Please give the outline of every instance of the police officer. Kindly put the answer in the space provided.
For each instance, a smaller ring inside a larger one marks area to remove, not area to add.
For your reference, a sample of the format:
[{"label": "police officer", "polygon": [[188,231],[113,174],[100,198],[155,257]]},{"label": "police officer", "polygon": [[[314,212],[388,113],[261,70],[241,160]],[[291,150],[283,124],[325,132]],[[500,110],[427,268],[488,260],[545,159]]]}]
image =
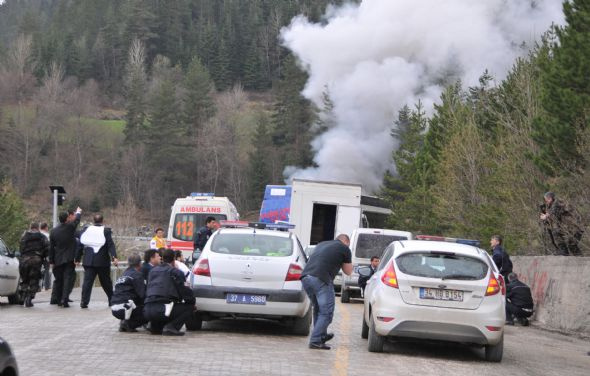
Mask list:
[{"label": "police officer", "polygon": [[25,307],[33,307],[32,300],[39,289],[39,282],[42,276],[41,269],[44,261],[48,254],[49,244],[48,238],[40,232],[38,223],[31,223],[29,231],[25,232],[20,242],[20,250],[21,254],[19,262],[19,270],[21,278],[21,291],[24,296],[24,303]]},{"label": "police officer", "polygon": [[80,235],[80,240],[81,246],[76,257],[76,262],[79,263],[83,252],[83,257],[82,264],[84,268],[84,279],[82,289],[81,308],[87,308],[90,300],[93,285],[97,275],[100,281],[102,287],[109,301],[109,306],[113,291],[113,287],[111,277],[111,261],[116,267],[118,263],[115,246],[112,236],[111,229],[103,226],[103,217],[100,213],[93,216],[94,224],[85,228]]},{"label": "police officer", "polygon": [[136,328],[147,322],[143,315],[143,311],[146,288],[144,277],[141,271],[141,257],[136,253],[128,256],[128,267],[120,278],[118,278],[115,284],[113,295],[111,299],[112,304],[111,309],[113,316],[121,320],[119,328],[119,332],[137,332]]},{"label": "police officer", "polygon": [[508,274],[512,272],[513,266],[512,262],[509,256],[505,250],[502,246],[503,240],[502,236],[498,235],[493,235],[490,240],[490,245],[492,249],[492,258],[498,269],[506,282],[507,280]]},{"label": "police officer", "polygon": [[514,317],[524,326],[529,326],[528,317],[532,316],[533,312],[534,304],[532,297],[530,288],[525,284],[517,279],[518,277],[516,273],[510,273],[508,276],[508,281],[506,295],[506,324],[510,325],[514,325]]},{"label": "police officer", "polygon": [[181,336],[185,334],[179,330],[191,316],[195,310],[195,299],[191,289],[185,285],[185,278],[183,274],[179,269],[175,268],[175,255],[172,249],[167,249],[162,252],[163,263],[152,268],[150,272],[147,287],[144,311],[144,317],[150,321],[150,329],[153,334],[160,334],[174,336]]},{"label": "police officer", "polygon": [[212,233],[217,227],[217,223],[215,217],[206,217],[206,225],[200,228],[198,232],[194,238],[194,250],[200,250],[202,251],[206,244]]}]

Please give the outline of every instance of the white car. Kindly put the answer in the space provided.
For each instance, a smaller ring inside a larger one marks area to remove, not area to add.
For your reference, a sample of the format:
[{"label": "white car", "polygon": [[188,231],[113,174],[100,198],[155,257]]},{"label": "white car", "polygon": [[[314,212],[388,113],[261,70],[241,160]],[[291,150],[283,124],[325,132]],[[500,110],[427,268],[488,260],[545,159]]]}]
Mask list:
[{"label": "white car", "polygon": [[[368,351],[373,352],[382,352],[386,338],[406,338],[448,341],[484,346],[486,360],[500,362],[503,354],[503,338],[505,319],[505,286],[502,278],[491,259],[485,251],[474,246],[442,241],[409,240],[394,242],[386,249],[378,269],[371,278],[365,291],[362,337],[368,339]],[[366,273],[368,268],[361,268],[360,273]]]},{"label": "white car", "polygon": [[19,274],[19,261],[10,251],[1,238],[0,239],[0,296],[7,296],[10,304],[21,304],[18,288],[20,275]]},{"label": "white car", "polygon": [[203,320],[210,320],[227,317],[247,317],[279,320],[290,326],[291,332],[298,335],[308,335],[311,323],[311,311],[310,302],[302,287],[300,278],[306,263],[306,256],[296,235],[290,232],[264,229],[273,226],[256,223],[257,228],[244,227],[230,228],[221,228],[212,235],[192,270],[191,286],[195,295],[197,308],[197,316],[186,328],[190,330],[199,329]]}]

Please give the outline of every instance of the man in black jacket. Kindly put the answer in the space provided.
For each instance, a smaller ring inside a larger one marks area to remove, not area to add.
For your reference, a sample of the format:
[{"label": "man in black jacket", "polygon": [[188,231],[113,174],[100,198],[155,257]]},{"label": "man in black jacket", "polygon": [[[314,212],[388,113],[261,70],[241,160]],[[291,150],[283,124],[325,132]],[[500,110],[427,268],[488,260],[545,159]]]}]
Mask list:
[{"label": "man in black jacket", "polygon": [[149,274],[149,279],[147,286],[144,313],[145,318],[150,321],[150,329],[153,334],[159,334],[175,336],[181,336],[185,334],[180,330],[196,309],[195,304],[195,299],[191,289],[185,285],[185,278],[182,272],[174,267],[175,257],[174,250],[167,249],[162,252],[163,263],[152,268]]},{"label": "man in black jacket", "polygon": [[42,276],[41,269],[44,261],[48,254],[49,246],[49,242],[45,235],[40,232],[38,223],[31,223],[30,230],[25,233],[21,239],[20,244],[20,252],[19,269],[21,280],[21,290],[24,296],[24,303],[25,307],[33,307],[32,300],[39,289],[39,282]]},{"label": "man in black jacket", "polygon": [[147,322],[143,315],[143,310],[146,288],[144,277],[140,270],[141,258],[138,254],[133,254],[128,257],[128,267],[120,278],[116,281],[113,294],[111,301],[112,305],[111,308],[113,316],[121,320],[119,328],[119,332],[137,332],[136,328]]},{"label": "man in black jacket", "polygon": [[208,240],[217,227],[217,223],[215,217],[206,217],[206,225],[200,228],[198,232],[194,235],[194,242],[193,246],[194,250],[198,249],[202,251],[204,248]]},{"label": "man in black jacket", "polygon": [[532,316],[534,305],[530,288],[522,282],[518,280],[518,277],[516,273],[510,273],[508,276],[508,282],[506,296],[506,324],[510,325],[514,325],[514,318],[516,317],[523,326],[528,326],[528,317]]},{"label": "man in black jacket", "polygon": [[493,235],[490,240],[490,244],[492,249],[492,258],[497,267],[506,282],[508,280],[508,276],[512,271],[513,265],[509,256],[505,249],[503,247],[503,240],[502,236],[498,235]]},{"label": "man in black jacket", "polygon": [[143,275],[146,282],[147,283],[149,275],[150,270],[161,263],[161,255],[159,250],[151,249],[144,252],[144,263],[142,264],[141,271]]},{"label": "man in black jacket", "polygon": [[76,256],[76,263],[80,263],[81,253],[83,253],[83,257],[82,264],[84,268],[84,279],[82,289],[81,308],[87,308],[90,300],[93,285],[97,275],[104,291],[107,296],[110,305],[113,292],[112,280],[110,275],[111,271],[111,261],[116,267],[118,263],[115,246],[112,237],[111,229],[103,226],[103,215],[97,214],[93,218],[94,224],[85,228],[80,235],[80,242],[81,246]]},{"label": "man in black jacket", "polygon": [[75,235],[76,229],[80,221],[82,209],[78,207],[75,213],[70,211],[60,213],[59,218],[60,224],[50,231],[50,237],[49,262],[53,269],[53,273],[55,279],[51,297],[51,303],[55,303],[64,307],[69,307],[69,296],[71,292],[75,278],[75,267],[74,260],[77,249],[77,243]]},{"label": "man in black jacket", "polygon": [[367,283],[378,268],[380,262],[380,258],[376,256],[372,256],[370,260],[370,262],[371,262],[369,266],[370,270],[370,275],[366,276],[359,275],[358,281],[358,285],[361,289],[363,297],[364,297],[364,293]]}]

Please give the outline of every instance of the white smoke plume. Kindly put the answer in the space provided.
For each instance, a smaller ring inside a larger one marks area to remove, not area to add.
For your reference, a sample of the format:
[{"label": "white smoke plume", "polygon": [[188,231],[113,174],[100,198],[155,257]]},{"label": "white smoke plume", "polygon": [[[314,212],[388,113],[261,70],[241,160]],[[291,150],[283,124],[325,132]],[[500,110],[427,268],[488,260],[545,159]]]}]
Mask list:
[{"label": "white smoke plume", "polygon": [[365,192],[374,193],[381,184],[385,171],[392,168],[391,152],[397,145],[389,134],[398,112],[406,104],[412,108],[420,99],[430,114],[451,74],[453,80],[460,79],[464,86],[475,86],[486,68],[499,81],[504,78],[517,57],[528,53],[522,44],[531,47],[553,23],[563,24],[562,0],[365,0],[361,3],[328,8],[321,24],[310,23],[305,17],[297,16],[281,33],[282,43],[293,52],[310,77],[302,94],[321,107],[323,92],[328,92],[334,105],[335,125],[312,142],[317,168],[297,169],[289,167],[284,171],[289,180],[294,177],[363,184]]}]

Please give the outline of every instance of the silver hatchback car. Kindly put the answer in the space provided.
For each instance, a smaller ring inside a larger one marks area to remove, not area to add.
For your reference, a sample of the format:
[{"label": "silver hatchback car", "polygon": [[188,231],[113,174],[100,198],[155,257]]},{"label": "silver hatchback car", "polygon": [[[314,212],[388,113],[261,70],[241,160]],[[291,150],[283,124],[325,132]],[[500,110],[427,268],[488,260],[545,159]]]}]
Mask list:
[{"label": "silver hatchback car", "polygon": [[372,352],[382,352],[386,338],[408,338],[447,341],[471,344],[485,347],[485,358],[489,361],[501,362],[503,351],[503,338],[505,319],[505,283],[487,252],[474,246],[441,241],[410,240],[393,242],[386,250],[379,267],[368,283],[365,294],[362,328],[362,338],[368,338],[368,350]]}]

